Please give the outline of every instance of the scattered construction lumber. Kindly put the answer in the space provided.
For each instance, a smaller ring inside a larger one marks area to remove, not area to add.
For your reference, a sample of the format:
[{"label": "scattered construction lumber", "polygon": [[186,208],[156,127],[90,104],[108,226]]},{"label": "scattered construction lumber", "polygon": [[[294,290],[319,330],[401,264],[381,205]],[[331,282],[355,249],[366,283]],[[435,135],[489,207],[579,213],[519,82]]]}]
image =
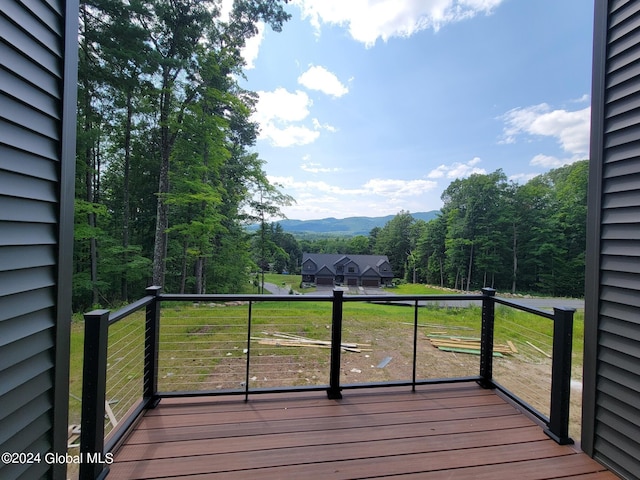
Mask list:
[{"label": "scattered construction lumber", "polygon": [[[480,354],[481,348],[481,339],[476,337],[453,336],[442,334],[429,334],[428,337],[432,345],[444,351],[473,354]],[[512,355],[518,351],[510,340],[507,344],[494,344],[493,348],[494,356]]]},{"label": "scattered construction lumber", "polygon": [[[436,328],[440,328],[448,330],[472,330],[472,328],[465,326],[447,325],[428,323],[418,323],[418,327]],[[408,325],[414,325],[414,322],[400,322],[401,324]]]},{"label": "scattered construction lumber", "polygon": [[548,358],[552,358],[553,357],[540,348],[531,343],[532,342],[527,341],[526,343],[531,347],[540,353],[544,355]]},{"label": "scattered construction lumber", "polygon": [[[251,340],[256,341],[260,344],[265,345],[270,345],[284,347],[300,347],[323,348],[331,348],[331,341],[321,340],[314,339],[297,335],[278,332],[262,332],[263,337],[251,337]],[[366,351],[371,351],[371,349],[362,347],[370,347],[370,344],[341,342],[341,346],[342,350],[350,352],[359,353]]]}]

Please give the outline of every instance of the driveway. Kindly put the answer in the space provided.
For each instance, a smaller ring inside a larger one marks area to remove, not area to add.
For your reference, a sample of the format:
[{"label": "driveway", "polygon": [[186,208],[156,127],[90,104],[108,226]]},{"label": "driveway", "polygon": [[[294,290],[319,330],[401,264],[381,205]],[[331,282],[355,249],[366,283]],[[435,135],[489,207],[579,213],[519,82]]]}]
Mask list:
[{"label": "driveway", "polygon": [[287,288],[282,287],[272,283],[265,282],[264,285],[265,290],[269,291],[271,294],[278,295],[289,295],[289,289]]}]

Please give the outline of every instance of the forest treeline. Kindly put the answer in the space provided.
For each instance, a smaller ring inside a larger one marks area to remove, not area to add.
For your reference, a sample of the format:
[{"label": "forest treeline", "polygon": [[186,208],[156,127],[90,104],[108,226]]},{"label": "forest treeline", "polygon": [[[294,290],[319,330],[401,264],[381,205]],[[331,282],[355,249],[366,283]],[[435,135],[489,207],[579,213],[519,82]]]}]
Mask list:
[{"label": "forest treeline", "polygon": [[234,291],[246,283],[251,263],[250,242],[243,225],[278,214],[280,206],[292,201],[267,180],[262,161],[253,150],[259,129],[250,117],[256,107],[257,95],[240,87],[245,62],[241,52],[247,40],[257,34],[260,21],[279,32],[289,17],[283,8],[283,0],[235,0],[232,11],[222,17],[221,2],[214,0],[81,0],[80,5],[74,271],[73,297],[75,310],[98,304],[106,305],[140,296],[147,285],[158,284],[173,292]]},{"label": "forest treeline", "polygon": [[281,229],[277,223],[266,226],[267,250],[270,266],[276,270],[298,271],[302,252],[317,253],[383,254],[388,256],[396,278],[415,283],[427,283],[464,290],[492,287],[500,291],[536,293],[557,296],[582,296],[584,289],[588,164],[587,159],[539,175],[522,185],[509,181],[501,170],[488,174],[476,174],[452,182],[442,194],[443,206],[438,217],[428,222],[414,219],[409,212],[400,212],[382,228],[374,228],[368,236],[334,237],[312,240],[295,238]]},{"label": "forest treeline", "polygon": [[[257,34],[259,21],[279,32],[290,17],[283,8],[284,0],[236,0],[228,17],[222,18],[218,0],[81,0],[80,7],[77,145],[73,298],[75,311],[97,305],[110,306],[140,297],[147,285],[162,285],[165,291],[179,293],[220,293],[247,292],[253,272],[264,270],[298,272],[303,252],[387,254],[398,279],[432,283],[467,290],[489,285],[502,290],[534,291],[556,295],[581,295],[584,279],[587,161],[579,162],[535,178],[521,186],[508,181],[502,171],[455,180],[442,194],[444,205],[438,218],[428,222],[414,220],[408,212],[401,212],[383,227],[373,229],[368,236],[314,240],[296,238],[272,221],[280,216],[280,208],[294,201],[267,180],[263,162],[253,150],[260,127],[251,121],[258,95],[239,86],[245,63],[241,52],[247,40]],[[247,224],[261,224],[257,233],[247,233]]]}]

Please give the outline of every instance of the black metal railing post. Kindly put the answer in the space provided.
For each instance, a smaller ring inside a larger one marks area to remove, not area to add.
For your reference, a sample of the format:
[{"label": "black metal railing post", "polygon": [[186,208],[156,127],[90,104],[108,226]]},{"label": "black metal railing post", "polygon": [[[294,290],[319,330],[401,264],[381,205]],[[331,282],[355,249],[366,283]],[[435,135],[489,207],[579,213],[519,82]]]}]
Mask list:
[{"label": "black metal railing post", "polygon": [[554,328],[553,345],[550,413],[548,427],[545,433],[560,444],[572,444],[573,440],[569,436],[569,429],[571,366],[574,308],[554,308]]},{"label": "black metal railing post", "polygon": [[481,344],[480,373],[480,379],[478,383],[484,388],[493,388],[493,375],[492,371],[493,365],[493,351],[494,335],[495,313],[495,303],[493,297],[495,296],[496,290],[492,288],[482,288],[483,297],[482,304]]},{"label": "black metal railing post", "polygon": [[333,297],[332,318],[331,341],[330,377],[329,387],[327,391],[328,398],[333,399],[338,399],[342,398],[340,383],[341,353],[343,299],[344,292],[340,290],[333,290]]},{"label": "black metal railing post", "polygon": [[104,451],[106,384],[109,310],[94,310],[84,315],[85,324],[81,421],[80,454],[84,461],[80,463],[79,476],[81,480],[92,480],[104,477],[108,471],[106,464],[100,462]]},{"label": "black metal railing post", "polygon": [[248,308],[247,333],[246,362],[245,379],[245,402],[248,402],[249,391],[250,373],[251,347],[252,325],[252,303],[253,302],[249,301]]},{"label": "black metal railing post", "polygon": [[416,388],[417,368],[417,351],[418,329],[418,315],[419,301],[415,299],[414,306],[414,313],[413,336],[413,351],[412,364],[412,392],[415,392]]},{"label": "black metal railing post", "polygon": [[150,286],[145,291],[147,295],[155,297],[153,301],[146,306],[144,372],[143,397],[147,408],[152,408],[156,406],[159,400],[157,395],[158,389],[158,373],[159,339],[160,305],[159,297],[162,287],[158,286]]}]

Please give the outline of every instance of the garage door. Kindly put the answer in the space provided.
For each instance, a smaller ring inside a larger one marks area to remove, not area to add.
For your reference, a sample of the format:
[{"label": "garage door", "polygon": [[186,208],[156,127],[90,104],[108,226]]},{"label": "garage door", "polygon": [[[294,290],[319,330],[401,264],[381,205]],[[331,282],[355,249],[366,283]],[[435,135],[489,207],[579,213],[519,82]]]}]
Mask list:
[{"label": "garage door", "polygon": [[371,286],[375,287],[379,286],[379,283],[377,279],[364,279],[363,282],[363,286]]},{"label": "garage door", "polygon": [[332,285],[333,283],[333,278],[331,277],[317,277],[316,282],[316,284],[321,285]]}]

